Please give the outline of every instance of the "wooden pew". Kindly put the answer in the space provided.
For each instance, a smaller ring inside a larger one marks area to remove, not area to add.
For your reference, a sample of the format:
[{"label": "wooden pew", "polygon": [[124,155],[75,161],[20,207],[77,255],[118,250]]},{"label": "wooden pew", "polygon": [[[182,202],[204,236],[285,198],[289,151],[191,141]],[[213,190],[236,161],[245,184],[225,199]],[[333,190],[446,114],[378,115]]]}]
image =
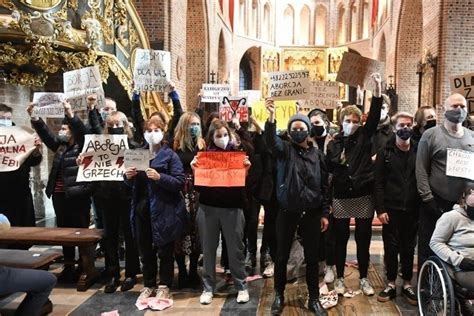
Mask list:
[{"label": "wooden pew", "polygon": [[0,232],[0,244],[21,244],[28,245],[75,246],[79,247],[82,263],[83,270],[78,282],[77,287],[77,291],[85,291],[98,279],[99,274],[95,267],[95,260],[94,253],[96,245],[102,238],[102,230],[98,229],[68,228],[32,227],[11,227],[11,229]]},{"label": "wooden pew", "polygon": [[63,256],[60,252],[47,251],[41,252],[36,252],[27,250],[7,249],[0,249],[0,266],[4,266],[13,268],[34,269],[42,269],[47,270],[50,264]]}]

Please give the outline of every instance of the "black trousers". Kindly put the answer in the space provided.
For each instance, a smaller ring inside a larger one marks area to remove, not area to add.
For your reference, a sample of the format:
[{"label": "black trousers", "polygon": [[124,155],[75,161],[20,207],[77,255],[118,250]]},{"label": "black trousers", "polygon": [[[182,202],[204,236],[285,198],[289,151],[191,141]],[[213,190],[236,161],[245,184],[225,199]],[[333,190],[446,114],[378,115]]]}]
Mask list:
[{"label": "black trousers", "polygon": [[245,206],[243,210],[246,223],[245,228],[245,232],[244,243],[246,246],[247,252],[252,255],[256,255],[257,251],[257,242],[258,226],[260,207],[260,203],[256,199],[251,196],[248,196]]},{"label": "black trousers", "polygon": [[447,201],[434,194],[434,198],[439,210],[435,211],[431,209],[423,202],[420,211],[419,221],[418,242],[418,269],[420,270],[423,264],[429,257],[434,255],[434,254],[429,245],[429,243],[436,225],[437,220],[441,217],[441,212],[446,212],[451,211],[455,203],[453,202]]},{"label": "black trousers", "polygon": [[264,204],[264,211],[265,211],[263,232],[261,249],[260,250],[261,255],[269,253],[273,261],[275,261],[277,256],[276,235],[276,220],[278,213],[279,208],[278,203],[276,199]]},{"label": "black trousers", "polygon": [[[357,249],[357,258],[360,276],[361,279],[367,277],[370,255],[369,251],[372,234],[372,218],[356,218],[355,238]],[[340,278],[344,277],[344,271],[347,253],[347,246],[350,235],[350,218],[345,219],[334,218],[334,226],[336,238],[336,263],[337,277]]]},{"label": "black trousers", "polygon": [[336,246],[335,248],[334,220],[333,213],[328,216],[329,225],[327,230],[321,234],[321,245],[319,255],[319,261],[325,261],[327,266],[331,266],[335,265],[336,261],[335,256],[335,252]]},{"label": "black trousers", "polygon": [[[86,196],[87,197],[74,198],[66,197],[66,193],[53,193],[52,198],[53,205],[56,217],[56,221],[57,227],[80,228],[88,228],[90,223],[90,212],[91,202],[90,197]],[[70,265],[74,264],[75,256],[75,247],[67,246],[63,246],[64,261],[66,265]]]},{"label": "black trousers", "polygon": [[387,280],[393,282],[396,280],[398,271],[398,254],[400,257],[402,272],[402,276],[405,281],[411,281],[413,274],[413,270],[414,254],[416,243],[418,224],[417,220],[419,216],[417,210],[401,211],[395,211],[387,210],[389,218],[389,224],[384,224],[382,232],[384,247],[384,257]]},{"label": "black trousers", "polygon": [[321,212],[317,210],[308,211],[300,215],[296,213],[280,210],[276,218],[277,242],[277,255],[275,264],[274,287],[276,292],[282,293],[284,292],[287,279],[287,271],[286,270],[290,252],[296,230],[302,239],[306,264],[306,281],[310,297],[315,298],[319,298],[319,287],[318,276],[319,264],[318,259],[320,236],[320,226]]},{"label": "black trousers", "polygon": [[171,287],[173,281],[174,271],[174,241],[163,246],[155,247],[153,243],[151,223],[149,209],[147,206],[138,206],[135,216],[135,235],[142,264],[142,268],[144,284],[145,287],[156,287],[158,266],[157,263],[157,253],[160,260],[159,273],[160,280],[158,285],[164,285]]},{"label": "black trousers", "polygon": [[125,242],[125,277],[134,277],[140,273],[140,267],[139,256],[136,242],[132,235],[130,221],[130,201],[116,198],[105,199],[98,197],[94,199],[97,209],[101,209],[104,228],[104,237],[103,244],[105,252],[105,264],[107,271],[110,276],[120,276],[120,266],[118,253],[119,245],[119,236],[122,232]]}]

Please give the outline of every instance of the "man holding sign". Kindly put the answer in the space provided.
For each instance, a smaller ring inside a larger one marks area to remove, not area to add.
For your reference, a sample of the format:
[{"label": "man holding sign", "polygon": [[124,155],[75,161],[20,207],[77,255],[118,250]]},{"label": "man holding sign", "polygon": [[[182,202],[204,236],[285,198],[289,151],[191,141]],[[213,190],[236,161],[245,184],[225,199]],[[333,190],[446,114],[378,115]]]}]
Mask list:
[{"label": "man holding sign", "polygon": [[443,213],[452,210],[453,205],[457,203],[467,182],[467,174],[463,175],[456,172],[456,163],[474,152],[474,132],[463,127],[462,124],[467,116],[467,101],[461,94],[454,94],[446,99],[444,106],[446,110],[444,124],[425,131],[419,143],[416,166],[417,186],[423,202],[420,213],[420,224],[418,245],[419,267],[423,264],[426,259],[433,254],[429,246],[429,242],[437,221]]}]

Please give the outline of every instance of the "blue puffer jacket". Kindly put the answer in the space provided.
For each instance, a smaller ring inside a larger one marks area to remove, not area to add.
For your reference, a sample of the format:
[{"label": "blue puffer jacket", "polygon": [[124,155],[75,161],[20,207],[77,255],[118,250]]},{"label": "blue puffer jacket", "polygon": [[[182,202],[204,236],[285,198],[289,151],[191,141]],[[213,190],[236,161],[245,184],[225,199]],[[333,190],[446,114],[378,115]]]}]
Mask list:
[{"label": "blue puffer jacket", "polygon": [[[161,175],[160,180],[156,181],[149,179],[141,172],[131,180],[124,180],[132,189],[131,216],[132,231],[135,236],[135,217],[136,209],[140,196],[148,196],[148,207],[149,205],[153,240],[154,246],[162,246],[179,238],[184,231],[187,225],[187,218],[185,204],[181,191],[184,186],[184,181],[185,177],[182,163],[176,153],[170,149],[168,145],[164,144],[155,157],[150,162],[150,167],[156,170]],[[148,194],[141,192],[137,192],[144,189],[148,190]]]}]

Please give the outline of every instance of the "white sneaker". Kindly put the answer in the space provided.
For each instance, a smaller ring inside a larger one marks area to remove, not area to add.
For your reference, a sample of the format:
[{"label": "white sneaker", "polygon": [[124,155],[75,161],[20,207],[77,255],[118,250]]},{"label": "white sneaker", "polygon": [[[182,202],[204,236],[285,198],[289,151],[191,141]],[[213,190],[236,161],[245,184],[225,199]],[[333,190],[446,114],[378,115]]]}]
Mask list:
[{"label": "white sneaker", "polygon": [[170,292],[169,288],[165,285],[159,285],[158,289],[156,291],[156,298],[169,299],[173,298],[172,297],[170,293]]},{"label": "white sneaker", "polygon": [[137,302],[141,302],[141,301],[146,299],[152,296],[155,290],[155,288],[144,287],[140,292],[140,294],[138,298],[137,297]]},{"label": "white sneaker", "polygon": [[275,264],[272,263],[268,264],[265,268],[265,269],[263,273],[263,277],[265,278],[269,278],[273,277],[274,273],[274,265]]},{"label": "white sneaker", "polygon": [[213,293],[211,292],[203,291],[203,292],[200,297],[200,304],[207,305],[211,304],[213,299]]},{"label": "white sneaker", "polygon": [[337,278],[334,285],[334,289],[338,295],[343,295],[345,293],[345,289],[344,278]]},{"label": "white sneaker", "polygon": [[367,278],[364,278],[360,280],[360,288],[366,296],[371,296],[375,294],[374,290],[369,281]]},{"label": "white sneaker", "polygon": [[240,304],[246,303],[250,300],[248,290],[241,290],[243,291],[239,291],[238,294],[236,301]]},{"label": "white sneaker", "polygon": [[325,283],[330,283],[334,282],[335,276],[333,270],[333,266],[326,266],[325,269],[324,279]]}]

